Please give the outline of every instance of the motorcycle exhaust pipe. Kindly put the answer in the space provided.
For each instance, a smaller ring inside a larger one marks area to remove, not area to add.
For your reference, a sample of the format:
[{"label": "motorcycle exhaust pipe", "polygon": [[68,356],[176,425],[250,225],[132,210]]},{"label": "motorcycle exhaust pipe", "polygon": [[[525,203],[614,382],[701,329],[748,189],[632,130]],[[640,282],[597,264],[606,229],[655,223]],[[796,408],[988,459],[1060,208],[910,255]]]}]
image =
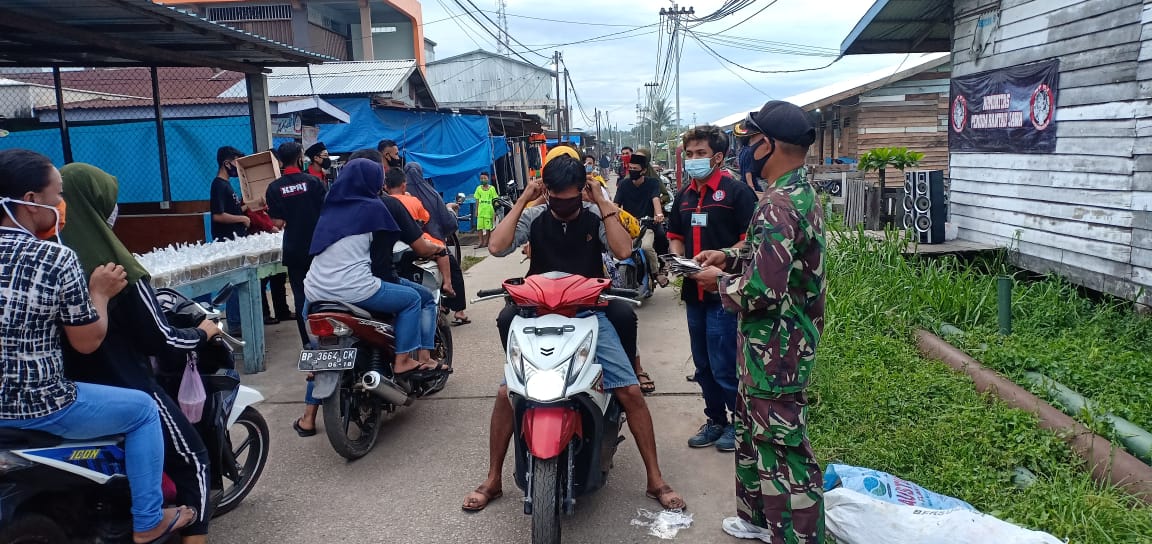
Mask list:
[{"label": "motorcycle exhaust pipe", "polygon": [[397,406],[408,406],[412,404],[413,400],[398,384],[386,378],[376,371],[369,371],[362,376],[362,385],[364,389],[377,396],[387,402]]}]

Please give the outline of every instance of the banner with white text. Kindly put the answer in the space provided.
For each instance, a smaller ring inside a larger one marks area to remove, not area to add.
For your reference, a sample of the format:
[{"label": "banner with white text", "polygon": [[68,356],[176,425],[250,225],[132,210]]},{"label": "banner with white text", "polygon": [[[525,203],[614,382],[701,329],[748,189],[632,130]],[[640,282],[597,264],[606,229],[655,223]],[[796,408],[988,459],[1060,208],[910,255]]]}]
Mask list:
[{"label": "banner with white text", "polygon": [[1056,146],[1056,128],[1054,120],[1059,79],[1059,60],[1053,60],[953,78],[951,82],[949,149],[954,152],[1053,153]]}]

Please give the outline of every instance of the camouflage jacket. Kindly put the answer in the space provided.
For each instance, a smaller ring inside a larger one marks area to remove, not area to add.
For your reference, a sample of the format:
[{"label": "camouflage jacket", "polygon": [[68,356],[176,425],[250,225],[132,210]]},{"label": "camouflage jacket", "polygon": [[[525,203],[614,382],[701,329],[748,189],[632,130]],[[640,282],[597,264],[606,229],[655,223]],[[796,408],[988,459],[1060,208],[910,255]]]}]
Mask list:
[{"label": "camouflage jacket", "polygon": [[743,248],[724,250],[728,257],[727,275],[719,278],[719,291],[725,308],[739,314],[738,367],[742,391],[751,396],[773,397],[802,391],[807,387],[814,364],[817,345],[823,329],[826,291],[825,266],[825,241],[823,211],[815,191],[807,181],[804,169],[800,168],[783,175],[765,192],[751,221]]}]

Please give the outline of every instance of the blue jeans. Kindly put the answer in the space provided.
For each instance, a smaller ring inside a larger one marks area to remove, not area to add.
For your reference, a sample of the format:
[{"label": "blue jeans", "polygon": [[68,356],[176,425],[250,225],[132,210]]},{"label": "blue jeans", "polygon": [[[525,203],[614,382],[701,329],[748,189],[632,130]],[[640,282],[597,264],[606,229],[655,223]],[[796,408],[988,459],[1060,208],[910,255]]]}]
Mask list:
[{"label": "blue jeans", "polygon": [[382,281],[376,294],[366,300],[354,304],[368,311],[397,314],[394,323],[396,344],[395,349],[396,354],[409,353],[421,349],[434,350],[437,315],[437,307],[431,292],[420,285],[401,278],[398,284]]},{"label": "blue jeans", "polygon": [[71,440],[90,440],[118,434],[126,434],[124,448],[126,457],[125,468],[130,487],[134,530],[138,532],[148,531],[161,523],[163,498],[161,487],[164,444],[157,405],[154,399],[142,391],[76,382],[77,396],[76,401],[63,409],[43,417],[22,420],[0,419],[0,427],[42,431]]},{"label": "blue jeans", "polygon": [[735,414],[738,384],[737,371],[737,316],[725,310],[721,303],[688,302],[686,306],[691,351],[696,368],[695,381],[700,386],[705,402],[705,415],[716,424],[727,425],[729,421],[728,414]]}]

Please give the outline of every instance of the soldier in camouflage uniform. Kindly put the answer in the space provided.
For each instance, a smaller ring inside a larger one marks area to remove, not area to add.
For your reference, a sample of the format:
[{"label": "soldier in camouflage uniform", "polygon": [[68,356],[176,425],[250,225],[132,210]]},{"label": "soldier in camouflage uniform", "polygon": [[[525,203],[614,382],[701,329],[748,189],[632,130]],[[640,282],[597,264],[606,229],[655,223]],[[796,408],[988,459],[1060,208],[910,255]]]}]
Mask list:
[{"label": "soldier in camouflage uniform", "polygon": [[808,385],[823,324],[826,288],[824,263],[825,245],[822,207],[804,172],[805,156],[816,135],[806,113],[795,105],[773,100],[738,125],[734,132],[751,143],[755,161],[754,170],[765,180],[774,180],[765,192],[749,226],[744,247],[702,253],[695,259],[708,268],[695,276],[699,283],[718,290],[725,307],[739,315],[738,354],[739,387],[736,425],[738,517],[725,519],[723,529],[732,536],[777,544],[807,544],[824,542],[824,520],[821,473],[806,435]]}]

